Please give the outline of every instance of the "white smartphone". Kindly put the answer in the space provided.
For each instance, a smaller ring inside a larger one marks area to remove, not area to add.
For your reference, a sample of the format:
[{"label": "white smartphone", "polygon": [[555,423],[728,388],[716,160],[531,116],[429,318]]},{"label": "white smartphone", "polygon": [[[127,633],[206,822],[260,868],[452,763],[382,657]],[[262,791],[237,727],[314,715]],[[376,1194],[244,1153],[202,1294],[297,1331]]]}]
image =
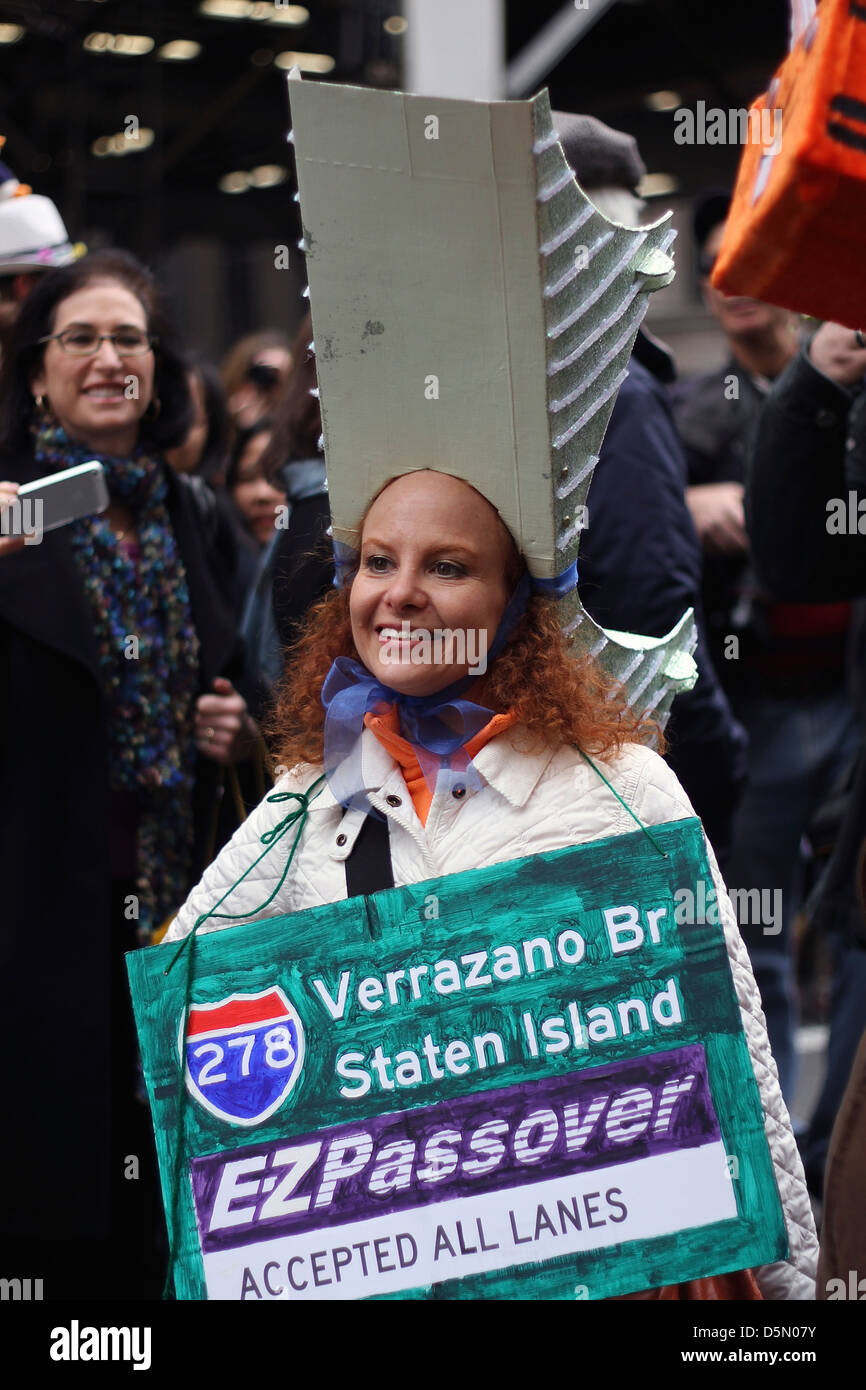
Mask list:
[{"label": "white smartphone", "polygon": [[103,465],[94,460],[47,476],[18,487],[18,498],[21,503],[25,525],[40,532],[48,532],[83,517],[106,510],[110,501]]}]

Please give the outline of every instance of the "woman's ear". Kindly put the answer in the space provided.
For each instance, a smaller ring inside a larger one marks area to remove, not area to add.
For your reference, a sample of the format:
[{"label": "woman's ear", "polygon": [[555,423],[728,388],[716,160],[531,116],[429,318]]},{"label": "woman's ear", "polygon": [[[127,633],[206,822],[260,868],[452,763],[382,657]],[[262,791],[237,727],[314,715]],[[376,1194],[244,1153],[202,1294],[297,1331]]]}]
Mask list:
[{"label": "woman's ear", "polygon": [[45,394],[46,390],[46,380],[44,368],[40,368],[38,372],[31,375],[29,382],[31,393],[35,399]]}]

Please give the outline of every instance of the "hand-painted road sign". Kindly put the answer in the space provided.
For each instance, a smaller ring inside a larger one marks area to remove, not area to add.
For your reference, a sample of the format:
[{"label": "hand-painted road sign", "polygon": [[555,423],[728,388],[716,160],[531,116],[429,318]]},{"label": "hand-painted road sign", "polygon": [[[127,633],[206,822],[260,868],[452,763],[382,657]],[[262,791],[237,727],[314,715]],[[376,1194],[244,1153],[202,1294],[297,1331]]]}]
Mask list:
[{"label": "hand-painted road sign", "polygon": [[165,975],[177,945],[155,947],[128,957],[167,1209],[172,1210],[172,1176],[178,1172],[175,1283],[180,1297],[253,1301],[389,1297],[436,1298],[600,1298],[767,1263],[784,1255],[788,1246],[761,1110],[718,912],[681,925],[676,912],[683,890],[712,882],[699,821],[689,820],[623,836],[198,936],[186,1044],[179,1050],[186,986],[184,957]]}]

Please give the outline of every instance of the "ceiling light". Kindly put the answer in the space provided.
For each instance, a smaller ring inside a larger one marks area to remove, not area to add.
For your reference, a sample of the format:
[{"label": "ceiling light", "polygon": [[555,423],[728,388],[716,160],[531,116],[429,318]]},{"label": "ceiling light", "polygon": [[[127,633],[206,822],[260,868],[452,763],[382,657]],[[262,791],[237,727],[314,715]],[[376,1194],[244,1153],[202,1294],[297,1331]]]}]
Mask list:
[{"label": "ceiling light", "polygon": [[249,178],[250,184],[257,188],[267,188],[277,186],[286,180],[288,173],[286,167],[275,164],[266,164],[254,168],[250,171]]},{"label": "ceiling light", "polygon": [[155,45],[155,41],[152,37],[144,35],[118,34],[114,36],[113,53],[129,56],[138,56],[146,54],[152,51]]},{"label": "ceiling light", "polygon": [[234,171],[223,176],[219,181],[219,187],[221,191],[230,194],[236,194],[246,192],[250,185],[250,175],[245,171]]},{"label": "ceiling light", "polygon": [[201,52],[201,44],[191,40],[178,39],[163,44],[157,52],[157,57],[163,60],[180,62],[193,60],[198,57]]},{"label": "ceiling light", "polygon": [[392,16],[384,20],[383,26],[385,30],[389,35],[396,36],[401,35],[407,31],[408,27],[408,22],[403,16]]},{"label": "ceiling light", "polygon": [[336,61],[332,56],[324,54],[285,51],[278,54],[275,60],[276,67],[286,70],[296,67],[302,72],[325,73],[330,72],[335,67]]},{"label": "ceiling light", "polygon": [[682,103],[681,95],[677,92],[672,90],[659,90],[645,95],[644,100],[645,105],[651,110],[661,112],[677,109]]},{"label": "ceiling light", "polygon": [[679,189],[679,181],[675,176],[665,173],[648,173],[641,179],[637,190],[640,196],[647,198],[673,194]]},{"label": "ceiling light", "polygon": [[252,15],[254,8],[252,0],[202,0],[198,7],[201,13],[210,17],[231,20],[238,20],[249,19]]},{"label": "ceiling light", "polygon": [[0,24],[0,44],[7,45],[14,44],[22,38],[25,31],[22,26],[10,23]]},{"label": "ceiling light", "polygon": [[115,34],[100,32],[95,32],[86,36],[82,45],[89,52],[106,52],[121,56],[142,56],[150,52],[155,46],[154,38],[145,35]]},{"label": "ceiling light", "polygon": [[91,152],[95,157],[100,158],[111,156],[119,157],[141,152],[154,143],[155,133],[152,128],[140,127],[134,137],[121,132],[117,132],[111,135],[102,135],[91,143]]},{"label": "ceiling light", "polygon": [[309,21],[310,13],[304,6],[292,4],[284,4],[277,0],[276,3],[254,3],[253,8],[252,19],[278,25],[287,25],[297,27],[304,25]]}]

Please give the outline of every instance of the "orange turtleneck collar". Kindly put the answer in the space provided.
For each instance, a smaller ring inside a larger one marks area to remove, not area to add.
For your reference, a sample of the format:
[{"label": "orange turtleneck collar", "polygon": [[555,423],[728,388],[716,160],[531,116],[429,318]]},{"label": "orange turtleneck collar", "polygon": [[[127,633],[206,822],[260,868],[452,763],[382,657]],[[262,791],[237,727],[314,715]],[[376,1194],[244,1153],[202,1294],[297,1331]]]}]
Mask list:
[{"label": "orange turtleneck collar", "polygon": [[[415,810],[422,824],[425,825],[432,802],[432,794],[421,769],[414,746],[399,733],[399,716],[396,706],[391,706],[383,715],[366,714],[364,722],[400,767]],[[493,738],[516,723],[516,715],[512,713],[494,715],[485,727],[463,746],[466,752],[471,759]]]}]

